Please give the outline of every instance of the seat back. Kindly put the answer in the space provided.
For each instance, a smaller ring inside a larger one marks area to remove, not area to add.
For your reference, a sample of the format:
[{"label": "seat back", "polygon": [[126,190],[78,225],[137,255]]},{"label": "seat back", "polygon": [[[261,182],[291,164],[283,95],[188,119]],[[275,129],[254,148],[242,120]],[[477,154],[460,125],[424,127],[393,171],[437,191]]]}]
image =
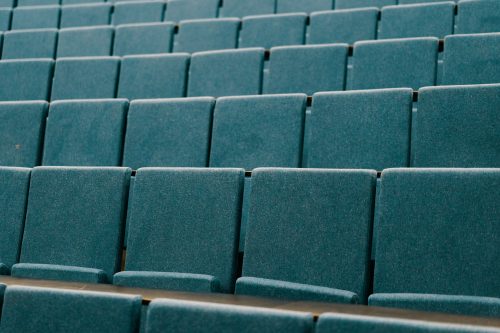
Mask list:
[{"label": "seat back", "polygon": [[114,51],[114,55],[121,56],[143,54],[169,53],[172,47],[174,30],[174,24],[170,22],[166,22],[164,23],[130,24],[117,26],[115,30]]},{"label": "seat back", "polygon": [[57,57],[69,57],[102,56],[108,56],[112,55],[114,31],[114,28],[110,26],[102,26],[98,27],[74,28],[61,29],[59,32],[59,36],[57,50]]},{"label": "seat back", "polygon": [[0,76],[3,80],[0,80],[0,101],[49,100],[53,69],[54,65],[54,61],[50,59],[24,59],[20,60],[4,60],[0,61]]},{"label": "seat back", "polygon": [[2,59],[43,58],[55,58],[58,34],[58,30],[54,29],[38,29],[35,30],[8,31],[4,33],[4,39],[2,51]]}]

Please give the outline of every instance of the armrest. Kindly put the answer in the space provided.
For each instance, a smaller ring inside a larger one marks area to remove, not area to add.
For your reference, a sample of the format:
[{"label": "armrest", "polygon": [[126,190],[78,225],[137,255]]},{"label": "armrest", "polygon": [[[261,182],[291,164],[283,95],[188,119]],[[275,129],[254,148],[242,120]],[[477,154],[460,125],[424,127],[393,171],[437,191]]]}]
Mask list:
[{"label": "armrest", "polygon": [[107,283],[107,275],[103,270],[91,268],[46,264],[19,263],[12,266],[12,277],[35,279],[58,280],[78,282],[99,283]]},{"label": "armrest", "polygon": [[8,266],[2,263],[0,263],[0,275],[8,275],[10,274],[10,270]]}]

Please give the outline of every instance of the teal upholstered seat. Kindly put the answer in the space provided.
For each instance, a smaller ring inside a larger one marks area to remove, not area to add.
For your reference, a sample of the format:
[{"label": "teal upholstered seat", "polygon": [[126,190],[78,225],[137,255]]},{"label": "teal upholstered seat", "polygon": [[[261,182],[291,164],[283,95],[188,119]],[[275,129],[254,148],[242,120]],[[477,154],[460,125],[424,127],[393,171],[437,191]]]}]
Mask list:
[{"label": "teal upholstered seat", "polygon": [[[72,5],[83,4],[87,4],[102,3],[107,1],[105,0],[60,0],[62,5]],[[115,2],[113,1],[112,1],[110,2]]]},{"label": "teal upholstered seat", "polygon": [[442,38],[453,33],[455,2],[449,0],[448,2],[430,3],[407,5],[389,6],[382,8],[381,15],[381,20],[378,37],[379,39],[394,38],[425,37],[433,37]]},{"label": "teal upholstered seat", "polygon": [[73,28],[61,29],[59,32],[59,36],[57,50],[57,58],[66,57],[104,56],[112,56],[114,28],[109,26],[101,26],[99,27]]},{"label": "teal upholstered seat", "polygon": [[51,103],[45,136],[45,143],[43,161],[43,165],[64,166],[121,166],[122,152],[128,104],[128,100],[113,99],[115,100],[76,100],[58,101]]},{"label": "teal upholstered seat", "polygon": [[116,94],[117,83],[119,71],[120,58],[116,57],[83,57],[81,58],[63,58],[57,59],[55,68],[51,99],[53,100],[66,99],[81,99],[104,98],[114,98]]},{"label": "teal upholstered seat", "polygon": [[351,8],[372,7],[376,7],[381,8],[385,6],[393,5],[397,5],[397,0],[336,0],[335,3],[335,9],[347,9]]},{"label": "teal upholstered seat", "polygon": [[118,91],[118,97],[131,99],[148,98],[158,98],[181,97],[185,96],[188,66],[189,62],[189,54],[179,53],[174,54],[125,56],[122,60],[120,71],[120,79]]},{"label": "teal upholstered seat", "polygon": [[2,185],[2,190],[0,193],[0,198],[2,205],[2,209],[0,209],[0,275],[9,274],[11,266],[17,263],[19,257],[24,223],[26,203],[27,203],[30,178],[30,169],[24,168],[0,167],[0,181]]},{"label": "teal upholstered seat", "polygon": [[13,266],[12,275],[16,277],[63,280],[87,282],[110,282],[114,273],[120,268],[123,232],[125,219],[126,201],[131,170],[127,168],[106,168],[90,167],[86,168],[68,167],[37,167],[32,170],[29,197],[20,259],[20,263]]},{"label": "teal upholstered seat", "polygon": [[246,1],[238,0],[225,0],[223,6],[220,10],[219,17],[238,17],[240,18],[246,16],[255,15],[274,14],[275,10],[275,0],[244,0]]},{"label": "teal upholstered seat", "polygon": [[362,40],[371,40],[376,38],[378,18],[379,12],[377,8],[363,8],[361,9],[355,9],[328,11],[317,12],[310,15],[310,26],[309,37],[307,43],[312,44],[339,43],[347,43],[352,44],[357,41]]},{"label": "teal upholstered seat", "polygon": [[127,55],[146,54],[167,53],[171,51],[173,39],[174,25],[173,23],[147,23],[145,24],[140,24],[120,25],[115,28],[114,55],[123,56]]},{"label": "teal upholstered seat", "polygon": [[139,326],[141,304],[142,298],[138,296],[84,291],[75,291],[56,289],[16,286],[9,286],[5,293],[5,300],[2,317],[2,332],[51,332],[55,333],[72,332],[78,333],[83,332],[106,332],[129,333],[136,332]]},{"label": "teal upholstered seat", "polygon": [[337,45],[289,46],[271,48],[268,79],[265,92],[272,94],[279,93],[303,93],[311,95],[319,91],[343,90],[345,86],[345,81],[347,66],[348,44],[335,44]]},{"label": "teal upholstered seat", "polygon": [[445,45],[442,84],[454,85],[492,83],[500,83],[500,63],[498,56],[500,49],[500,33],[491,33],[487,34],[454,35],[445,37]]},{"label": "teal upholstered seat", "polygon": [[137,100],[132,102],[129,109],[123,161],[123,165],[136,169],[149,166],[184,167],[204,167],[208,166],[210,141],[212,125],[212,114],[215,101],[212,97],[204,98],[191,98],[156,100]]},{"label": "teal upholstered seat", "polygon": [[375,194],[376,172],[369,170],[340,170],[282,169],[264,168],[255,170],[252,174],[252,185],[242,278],[237,279],[236,294],[244,294],[298,300],[310,300],[347,303],[366,302],[369,282],[370,238]]},{"label": "teal upholstered seat", "polygon": [[262,47],[268,49],[275,46],[290,45],[297,45],[304,44],[305,40],[305,36],[307,15],[304,13],[297,13],[293,14],[287,14],[265,15],[244,17],[242,21],[242,28],[240,32],[239,48],[256,47]]},{"label": "teal upholstered seat", "polygon": [[[447,312],[484,316],[492,315],[496,317],[500,316],[500,265],[498,261],[498,245],[500,241],[500,221],[498,212],[500,177],[500,169],[391,169],[383,171],[380,203],[380,217],[375,262],[374,295],[370,296],[369,304],[381,306],[395,306],[429,311],[436,310]],[[463,299],[454,295],[470,296]],[[415,292],[422,295],[414,297]]]},{"label": "teal upholstered seat", "polygon": [[419,104],[418,115],[416,119],[416,137],[413,143],[414,161],[413,165],[420,167],[500,167],[500,151],[499,147],[500,137],[500,119],[498,111],[500,110],[500,84],[493,85],[457,86],[429,87],[419,90]]},{"label": "teal upholstered seat", "polygon": [[216,97],[223,96],[246,95],[260,94],[262,90],[262,73],[264,58],[264,49],[258,48],[252,48],[248,49],[212,51],[199,52],[192,55],[190,64],[188,90],[187,96],[211,96]]},{"label": "teal upholstered seat", "polygon": [[253,332],[274,333],[312,333],[314,324],[312,314],[306,313],[238,306],[219,304],[213,304],[175,300],[158,299],[151,302],[148,308],[146,324],[146,331],[150,333],[171,332],[196,332],[200,333],[219,332],[233,332],[248,333]]},{"label": "teal upholstered seat", "polygon": [[45,121],[48,109],[48,102],[34,101],[32,102],[0,102],[0,165],[4,165],[24,167],[32,167],[40,164],[41,158],[45,125]]},{"label": "teal upholstered seat", "polygon": [[302,151],[303,132],[306,102],[306,95],[299,94],[291,95],[274,95],[239,97],[227,97],[218,99],[215,107],[210,160],[210,167],[236,167],[251,170],[257,167],[300,167]]},{"label": "teal upholstered seat", "polygon": [[316,11],[322,11],[329,10],[333,9],[334,1],[330,0],[277,0],[276,11],[278,13],[291,13],[304,12],[308,13]]},{"label": "teal upholstered seat", "polygon": [[15,3],[15,0],[0,0],[0,7],[13,7]]},{"label": "teal upholstered seat", "polygon": [[111,21],[111,17],[112,5],[105,3],[87,3],[89,4],[73,5],[63,6],[61,11],[60,28],[92,26],[101,25],[108,25]]},{"label": "teal upholstered seat", "polygon": [[220,0],[172,0],[167,2],[167,8],[165,16],[165,21],[171,21],[178,22],[182,20],[198,19],[211,18],[215,18],[218,16],[219,4]]},{"label": "teal upholstered seat", "polygon": [[9,30],[11,24],[11,20],[12,12],[11,8],[1,8],[0,6],[0,31],[4,31]]},{"label": "teal upholstered seat", "polygon": [[182,290],[198,292],[212,292],[217,291],[232,292],[236,276],[239,226],[241,214],[241,202],[243,190],[244,173],[243,169],[171,168],[144,168],[138,170],[135,178],[134,191],[130,212],[128,240],[127,245],[126,271],[115,274],[114,284],[120,285],[161,289]]},{"label": "teal upholstered seat", "polygon": [[48,100],[50,95],[50,88],[52,80],[52,75],[54,64],[53,59],[22,59],[20,60],[4,60],[0,61],[0,101],[13,101],[36,100]]},{"label": "teal upholstered seat", "polygon": [[130,1],[116,2],[114,6],[113,19],[113,24],[115,25],[135,23],[156,22],[160,22],[163,20],[165,9],[165,1],[153,0],[151,1]]},{"label": "teal upholstered seat", "polygon": [[[401,5],[415,4],[422,3],[430,3],[439,2],[443,2],[443,0],[398,0],[398,4]],[[447,1],[455,1],[456,3],[456,0],[444,0]]]},{"label": "teal upholstered seat", "polygon": [[409,167],[410,147],[410,137],[412,102],[412,90],[407,88],[398,89],[370,90],[340,92],[327,92],[314,94],[310,126],[311,134],[307,166],[315,168],[352,168],[381,170],[391,167]]},{"label": "teal upholstered seat", "polygon": [[37,29],[35,30],[30,30],[8,31],[4,33],[4,41],[2,51],[2,59],[40,58],[55,58],[58,32],[57,29]]},{"label": "teal upholstered seat", "polygon": [[237,48],[240,20],[235,18],[230,18],[224,19],[220,19],[189,20],[180,22],[179,27],[179,32],[174,47],[174,52],[186,52],[190,53],[202,51],[229,49]]},{"label": "teal upholstered seat", "polygon": [[61,9],[60,11],[60,6],[27,6],[25,7],[18,7],[13,10],[12,23],[11,30],[23,29],[58,28]]},{"label": "teal upholstered seat", "polygon": [[460,34],[477,33],[496,32],[500,32],[500,2],[493,0],[462,0],[458,2],[458,12],[455,33]]},{"label": "teal upholstered seat", "polygon": [[31,6],[40,5],[38,6],[44,5],[42,6],[49,5],[58,5],[60,4],[60,0],[17,0],[17,7],[27,6]]},{"label": "teal upholstered seat", "polygon": [[403,87],[417,89],[423,86],[428,86],[436,84],[436,75],[438,44],[438,38],[410,38],[408,39],[396,39],[376,41],[363,41],[354,43],[354,51],[352,75],[352,89],[396,88]]}]

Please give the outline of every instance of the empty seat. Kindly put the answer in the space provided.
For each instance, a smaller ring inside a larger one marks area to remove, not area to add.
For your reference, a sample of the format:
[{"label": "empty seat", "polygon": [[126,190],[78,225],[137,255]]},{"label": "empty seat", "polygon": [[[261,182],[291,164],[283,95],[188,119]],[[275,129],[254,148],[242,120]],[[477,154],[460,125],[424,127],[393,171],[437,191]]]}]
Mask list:
[{"label": "empty seat", "polygon": [[446,2],[408,5],[389,6],[382,8],[381,15],[381,20],[378,37],[379,39],[392,38],[431,37],[443,38],[453,33],[454,17],[455,3],[451,1]]},{"label": "empty seat", "polygon": [[264,49],[258,48],[248,49],[213,51],[194,53],[191,58],[189,73],[188,92],[188,96],[211,96],[216,97],[223,96],[246,95],[260,94],[262,90],[262,74],[264,58]]},{"label": "empty seat", "polygon": [[114,51],[114,55],[122,56],[129,55],[166,53],[170,52],[173,39],[174,27],[176,26],[172,23],[151,23],[147,24],[139,24],[121,25],[115,28]]},{"label": "empty seat", "polygon": [[[443,0],[398,0],[398,4],[401,5],[413,4],[424,3],[430,3],[439,2],[443,2]],[[456,0],[452,0],[450,1],[455,1],[456,3]]]},{"label": "empty seat", "polygon": [[407,87],[417,89],[423,86],[428,86],[435,85],[436,81],[436,75],[438,44],[438,38],[412,38],[410,39],[400,39],[377,41],[363,41],[354,43],[354,53],[352,75],[352,84],[351,89],[363,89]]},{"label": "empty seat", "polygon": [[11,266],[17,263],[20,252],[22,235],[24,223],[25,210],[27,201],[30,177],[30,169],[24,168],[0,167],[0,179],[2,186],[2,190],[0,193],[0,197],[2,204],[2,209],[0,209],[0,266],[0,272],[3,276],[9,274]]},{"label": "empty seat", "polygon": [[100,100],[82,100],[58,101],[51,103],[45,137],[45,143],[43,161],[43,165],[68,166],[121,166],[123,141],[125,133],[125,126],[128,104],[128,100]]},{"label": "empty seat", "polygon": [[160,22],[163,20],[165,9],[165,1],[126,1],[122,2],[116,2],[114,6],[113,21],[113,25],[150,22]]},{"label": "empty seat", "polygon": [[4,33],[4,42],[2,50],[2,59],[40,58],[55,58],[58,30],[56,29],[38,29],[36,30],[30,30],[8,31]]},{"label": "empty seat", "polygon": [[186,85],[189,60],[189,54],[179,53],[174,54],[162,55],[148,55],[128,56],[124,57],[121,63],[120,74],[120,79],[118,91],[118,97],[125,98],[130,100],[144,98],[158,98],[181,97],[185,96]]},{"label": "empty seat", "polygon": [[60,28],[77,27],[84,26],[107,25],[110,23],[110,19],[112,7],[111,4],[102,3],[91,4],[73,5],[63,6],[61,13]]},{"label": "empty seat", "polygon": [[[101,3],[106,2],[106,0],[60,0],[62,5],[71,5],[88,4]],[[113,2],[115,1],[110,1]]]},{"label": "empty seat", "polygon": [[294,14],[283,14],[271,15],[251,16],[243,18],[239,44],[239,48],[252,47],[262,47],[268,49],[275,46],[288,45],[297,45],[304,44],[305,40],[305,35],[307,15],[304,13],[298,13]]},{"label": "empty seat", "polygon": [[347,9],[351,8],[372,7],[376,7],[381,8],[385,6],[394,5],[398,4],[396,0],[336,0],[335,3],[335,9]]},{"label": "empty seat", "polygon": [[391,167],[409,167],[410,145],[410,137],[412,102],[412,89],[400,89],[369,90],[342,92],[328,92],[315,94],[313,98],[313,104],[310,122],[311,135],[308,152],[308,167],[319,168],[337,168],[370,169],[381,170]]},{"label": "empty seat", "polygon": [[13,10],[12,23],[11,29],[29,29],[52,28],[59,28],[60,6],[28,6],[26,7],[18,7]]},{"label": "empty seat", "polygon": [[114,98],[116,93],[116,89],[119,71],[120,58],[116,57],[89,57],[85,58],[61,58],[56,61],[51,100],[66,99],[81,99],[104,98]]},{"label": "empty seat", "polygon": [[20,262],[12,267],[12,276],[23,278],[48,279],[88,282],[110,282],[114,273],[120,268],[122,231],[124,226],[126,203],[125,199],[128,189],[131,170],[127,168],[69,167],[37,167],[32,170],[30,188],[21,253]]},{"label": "empty seat", "polygon": [[496,32],[500,32],[500,3],[495,0],[462,0],[458,2],[458,12],[455,33],[460,34],[477,33]]},{"label": "empty seat", "polygon": [[209,18],[215,18],[218,16],[218,12],[220,0],[173,0],[168,2],[165,17],[165,21],[171,21],[178,22],[182,20],[198,19]]},{"label": "empty seat", "polygon": [[335,45],[293,46],[276,47],[271,49],[269,66],[269,70],[265,92],[270,94],[281,93],[303,93],[311,95],[319,91],[344,90],[347,66],[348,44],[337,44]]},{"label": "empty seat", "polygon": [[174,300],[159,299],[149,303],[147,316],[146,331],[151,333],[170,332],[190,332],[207,333],[216,331],[221,332],[236,332],[245,333],[258,332],[295,333],[308,333],[313,331],[313,319],[311,313],[285,311],[219,304],[213,304]]},{"label": "empty seat", "polygon": [[210,160],[210,167],[237,167],[251,170],[257,167],[300,167],[302,152],[303,131],[306,102],[306,95],[300,94],[293,95],[275,95],[240,97],[227,97],[218,99],[214,113],[214,119]]},{"label": "empty seat", "polygon": [[245,16],[256,15],[274,14],[275,10],[275,0],[225,0],[223,6],[220,11],[219,17],[238,17],[240,18]]},{"label": "empty seat", "polygon": [[370,239],[376,178],[376,172],[369,170],[324,170],[264,168],[253,171],[248,224],[243,265],[243,277],[238,279],[236,285],[236,294],[243,294],[297,300],[310,300],[345,303],[366,302],[369,281]]},{"label": "empty seat", "polygon": [[50,95],[50,88],[52,80],[52,74],[54,65],[54,61],[49,59],[22,59],[20,60],[4,60],[0,61],[0,101],[46,100],[48,100]]},{"label": "empty seat", "polygon": [[500,63],[497,56],[500,52],[500,33],[492,33],[490,34],[454,35],[445,37],[445,47],[443,61],[443,73],[442,84],[449,85],[476,84],[487,83],[500,83]]},{"label": "empty seat", "polygon": [[58,5],[60,4],[60,0],[17,0],[17,7],[25,6],[44,5]]},{"label": "empty seat", "polygon": [[240,19],[229,18],[227,19],[218,19],[192,20],[182,21],[179,26],[179,32],[174,47],[174,52],[185,52],[192,53],[202,51],[228,49],[232,49],[237,48]]},{"label": "empty seat", "polygon": [[322,11],[329,10],[333,9],[333,0],[277,0],[277,4],[276,11],[278,13],[292,13],[303,12],[308,13],[316,11]]},{"label": "empty seat", "polygon": [[159,100],[137,100],[131,102],[128,117],[123,161],[123,165],[136,169],[149,166],[184,167],[204,167],[208,166],[213,109],[215,102],[214,98],[204,97],[190,98]]},{"label": "empty seat", "polygon": [[107,332],[132,333],[138,329],[139,324],[142,298],[138,296],[84,291],[75,291],[56,289],[16,286],[9,286],[6,291],[2,317],[2,332],[52,332],[56,333],[71,332]]},{"label": "empty seat", "polygon": [[61,29],[59,32],[59,36],[57,50],[57,57],[100,56],[109,56],[112,54],[113,42],[114,28],[109,26],[102,26],[100,27],[74,28]]},{"label": "empty seat", "polygon": [[159,289],[182,290],[197,292],[233,292],[237,268],[237,254],[242,192],[243,192],[244,171],[240,169],[174,168],[145,168],[137,170],[129,222],[129,230],[127,246],[126,271],[115,274],[114,281],[116,285]]},{"label": "empty seat", "polygon": [[500,227],[498,209],[500,198],[500,169],[389,169],[382,173],[380,208],[381,217],[377,227],[378,232],[374,281],[374,295],[370,296],[369,304],[381,306],[394,306],[422,310],[448,312],[482,316],[500,316],[500,266],[498,260],[498,245],[500,241]]},{"label": "empty seat", "polygon": [[0,102],[0,165],[4,165],[24,167],[32,167],[40,164],[42,151],[42,145],[48,106],[48,102],[35,101],[37,102]]},{"label": "empty seat", "polygon": [[310,29],[309,33],[308,44],[341,43],[345,43],[352,44],[357,41],[364,40],[369,40],[376,39],[378,18],[379,12],[377,8],[364,8],[362,9],[340,10],[319,12],[310,14]]},{"label": "empty seat", "polygon": [[500,118],[497,113],[500,108],[500,84],[490,85],[435,87],[422,88],[419,92],[419,106],[416,121],[416,137],[413,143],[414,160],[413,165],[420,167],[500,167],[500,151],[499,147],[500,137]]},{"label": "empty seat", "polygon": [[11,8],[0,8],[0,31],[4,31],[9,30],[11,23],[11,18],[12,12]]}]

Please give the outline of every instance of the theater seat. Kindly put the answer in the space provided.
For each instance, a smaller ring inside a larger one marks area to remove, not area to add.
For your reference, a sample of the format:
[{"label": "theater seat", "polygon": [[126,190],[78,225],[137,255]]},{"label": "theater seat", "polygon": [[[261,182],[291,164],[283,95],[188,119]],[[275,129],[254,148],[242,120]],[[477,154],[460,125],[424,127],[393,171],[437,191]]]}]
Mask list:
[{"label": "theater seat", "polygon": [[496,169],[389,169],[382,173],[380,205],[380,220],[377,227],[378,231],[374,283],[374,295],[370,296],[369,305],[394,306],[425,311],[437,310],[456,314],[498,317],[500,308],[500,266],[498,260],[498,246],[500,239],[500,227],[498,210],[500,177],[500,170]]},{"label": "theater seat", "polygon": [[123,165],[130,167],[136,170],[141,167],[155,166],[168,167],[204,167],[208,165],[210,141],[212,125],[212,115],[215,99],[208,97],[191,98],[156,100],[137,100],[131,102],[128,117],[123,161]]},{"label": "theater seat", "polygon": [[114,28],[110,26],[101,26],[97,27],[73,28],[61,29],[59,32],[59,36],[57,50],[57,57],[75,57],[98,56],[108,56],[112,55],[114,31]]},{"label": "theater seat", "polygon": [[[105,0],[61,0],[61,4],[64,5],[85,4],[103,3],[107,1]],[[110,1],[113,2],[115,1]]]},{"label": "theater seat", "polygon": [[53,59],[23,59],[19,60],[4,60],[0,61],[0,76],[3,80],[0,80],[0,101],[48,100],[50,95],[50,88],[52,80],[52,75],[54,64]]},{"label": "theater seat", "polygon": [[2,332],[51,332],[55,333],[72,332],[106,332],[129,333],[136,332],[139,326],[141,304],[142,298],[138,296],[91,292],[17,286],[10,286],[6,289],[2,317]]},{"label": "theater seat", "polygon": [[174,23],[164,23],[130,24],[117,26],[115,30],[114,51],[114,55],[121,56],[129,55],[167,53],[171,51],[173,41]]},{"label": "theater seat", "polygon": [[333,9],[333,0],[277,0],[276,9],[276,13],[294,13],[303,12],[308,13],[316,11],[322,11],[329,10]]},{"label": "theater seat", "polygon": [[37,167],[32,170],[29,197],[20,259],[20,263],[13,266],[12,273],[13,277],[87,282],[92,283],[111,282],[113,274],[120,268],[122,231],[124,227],[126,204],[125,200],[128,189],[131,170],[127,168],[95,167],[80,168],[74,167]]},{"label": "theater seat", "polygon": [[458,11],[455,33],[458,34],[482,33],[493,32],[500,32],[500,3],[495,0],[462,0],[458,2]]},{"label": "theater seat", "polygon": [[220,0],[172,0],[167,2],[167,8],[165,16],[165,21],[170,21],[179,22],[183,20],[199,19],[210,18],[217,18],[218,14]]},{"label": "theater seat", "polygon": [[2,59],[43,58],[55,58],[58,33],[58,29],[38,29],[34,30],[6,31],[3,36],[4,40],[2,51]]},{"label": "theater seat", "polygon": [[369,170],[327,170],[264,168],[254,170],[252,174],[252,187],[242,277],[236,281],[236,294],[242,294],[283,299],[347,303],[365,303],[369,285],[370,238],[375,194],[376,172]]},{"label": "theater seat", "polygon": [[58,5],[60,4],[60,0],[17,0],[17,7],[27,6],[40,5]]},{"label": "theater seat", "polygon": [[11,30],[26,29],[31,29],[52,28],[56,29],[59,27],[60,11],[61,13],[60,6],[35,6],[18,7],[13,9],[12,13],[12,23]]},{"label": "theater seat", "polygon": [[269,333],[273,332],[280,333],[309,333],[313,331],[313,319],[311,313],[306,313],[249,307],[238,306],[174,300],[158,299],[150,303],[147,314],[146,331],[150,333],[171,332],[196,332],[200,333],[219,332],[236,332],[245,333],[258,332]]},{"label": "theater seat", "polygon": [[58,101],[51,103],[50,107],[47,127],[45,135],[45,143],[43,161],[43,165],[62,166],[121,166],[122,150],[125,133],[125,127],[128,105],[128,100],[112,99],[114,100],[78,100]]},{"label": "theater seat", "polygon": [[165,9],[165,1],[158,1],[124,1],[122,2],[118,1],[114,4],[113,21],[112,19],[114,25],[151,22],[160,22],[163,20]]},{"label": "theater seat", "polygon": [[[86,1],[87,3],[80,2],[83,4],[70,5],[62,7],[60,23],[60,28],[77,27],[91,26],[108,25],[111,21],[112,4],[106,3],[89,3],[97,1]],[[66,4],[64,0],[62,4]],[[74,1],[71,3],[78,3]]]},{"label": "theater seat", "polygon": [[4,31],[9,30],[11,23],[12,8],[1,8],[0,6],[0,31]]},{"label": "theater seat", "polygon": [[335,9],[342,9],[372,7],[376,7],[381,8],[385,6],[393,5],[397,5],[397,0],[336,0],[335,3]]},{"label": "theater seat", "polygon": [[114,285],[198,292],[232,292],[236,276],[238,240],[244,173],[242,169],[170,168],[144,168],[138,170],[135,178],[134,191],[130,213],[125,271],[114,275]]},{"label": "theater seat", "polygon": [[220,10],[219,17],[236,17],[240,18],[246,16],[257,15],[274,14],[275,10],[275,0],[225,0]]}]

